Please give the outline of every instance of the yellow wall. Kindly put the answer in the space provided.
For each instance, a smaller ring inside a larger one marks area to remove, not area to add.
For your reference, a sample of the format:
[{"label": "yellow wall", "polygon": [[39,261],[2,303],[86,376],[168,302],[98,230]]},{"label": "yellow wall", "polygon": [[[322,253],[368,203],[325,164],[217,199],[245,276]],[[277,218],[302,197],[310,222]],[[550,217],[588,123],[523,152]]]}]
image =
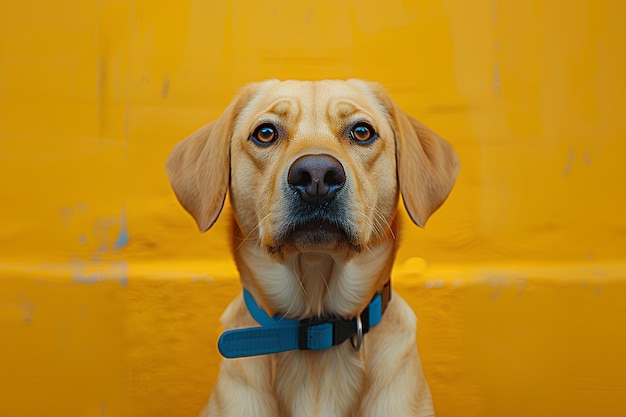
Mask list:
[{"label": "yellow wall", "polygon": [[626,123],[626,37],[623,32],[626,4],[617,0],[560,2],[479,0],[369,1],[135,1],[50,0],[37,2],[2,1],[0,7],[0,416],[194,416],[208,397],[220,363],[215,347],[218,315],[239,289],[225,240],[228,223],[225,216],[205,236],[198,233],[190,217],[177,205],[164,172],[164,161],[173,144],[219,114],[241,84],[267,78],[317,79],[359,77],[382,82],[407,112],[421,119],[453,143],[462,161],[462,171],[450,199],[423,230],[407,224],[394,278],[395,286],[420,316],[419,344],[439,416],[626,416]]}]

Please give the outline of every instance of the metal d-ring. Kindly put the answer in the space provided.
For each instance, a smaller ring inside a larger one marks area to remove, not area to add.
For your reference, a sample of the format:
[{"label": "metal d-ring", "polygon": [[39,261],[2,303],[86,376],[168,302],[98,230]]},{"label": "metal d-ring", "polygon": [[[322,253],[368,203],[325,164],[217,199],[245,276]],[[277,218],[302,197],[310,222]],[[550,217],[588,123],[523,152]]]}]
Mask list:
[{"label": "metal d-ring", "polygon": [[[362,345],[363,337],[363,330],[361,318],[362,317],[358,316],[356,318],[356,334],[350,338],[350,341],[355,351],[358,352],[360,349]],[[356,337],[356,342],[355,340]]]}]

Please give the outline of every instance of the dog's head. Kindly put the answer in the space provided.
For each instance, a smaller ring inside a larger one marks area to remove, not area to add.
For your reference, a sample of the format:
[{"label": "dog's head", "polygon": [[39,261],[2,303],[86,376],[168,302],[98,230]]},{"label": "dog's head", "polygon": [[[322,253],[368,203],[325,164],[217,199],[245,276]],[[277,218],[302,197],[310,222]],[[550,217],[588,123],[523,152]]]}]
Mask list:
[{"label": "dog's head", "polygon": [[457,175],[458,160],[450,145],[421,123],[402,112],[379,85],[358,80],[305,82],[273,80],[246,86],[217,120],[205,126],[177,145],[167,161],[167,169],[173,189],[182,205],[194,218],[202,231],[209,229],[218,217],[229,187],[238,232],[242,238],[254,240],[271,256],[279,259],[292,253],[313,252],[330,252],[350,257],[392,236],[399,192],[411,218],[420,227],[448,196]]}]

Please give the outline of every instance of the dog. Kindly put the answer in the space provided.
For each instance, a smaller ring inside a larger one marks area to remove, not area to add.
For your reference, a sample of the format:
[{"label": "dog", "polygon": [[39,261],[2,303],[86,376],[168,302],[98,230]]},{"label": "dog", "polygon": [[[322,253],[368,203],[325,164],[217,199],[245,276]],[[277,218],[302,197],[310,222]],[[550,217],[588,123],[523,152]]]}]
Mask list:
[{"label": "dog", "polygon": [[399,218],[397,207],[401,195],[411,221],[421,227],[450,194],[460,165],[451,145],[417,120],[404,113],[379,84],[355,79],[344,81],[266,81],[245,86],[220,117],[174,146],[165,165],[174,192],[184,209],[192,215],[201,231],[209,230],[219,216],[228,191],[232,208],[232,251],[244,290],[226,309],[220,321],[225,331],[217,344],[224,358],[217,383],[201,416],[363,416],[433,416],[435,411],[416,345],[416,317],[406,302],[390,289],[390,276],[398,244]]}]

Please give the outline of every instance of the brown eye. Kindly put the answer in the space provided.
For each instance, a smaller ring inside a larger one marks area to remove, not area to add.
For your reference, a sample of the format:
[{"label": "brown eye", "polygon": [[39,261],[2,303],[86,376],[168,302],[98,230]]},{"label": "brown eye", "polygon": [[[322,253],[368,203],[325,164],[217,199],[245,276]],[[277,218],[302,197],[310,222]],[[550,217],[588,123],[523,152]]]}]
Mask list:
[{"label": "brown eye", "polygon": [[350,134],[351,138],[358,144],[365,145],[370,143],[378,137],[373,127],[367,123],[363,122],[359,122],[351,129]]},{"label": "brown eye", "polygon": [[261,146],[268,146],[276,140],[278,136],[277,130],[272,124],[268,123],[264,123],[256,128],[250,138],[257,144]]}]

